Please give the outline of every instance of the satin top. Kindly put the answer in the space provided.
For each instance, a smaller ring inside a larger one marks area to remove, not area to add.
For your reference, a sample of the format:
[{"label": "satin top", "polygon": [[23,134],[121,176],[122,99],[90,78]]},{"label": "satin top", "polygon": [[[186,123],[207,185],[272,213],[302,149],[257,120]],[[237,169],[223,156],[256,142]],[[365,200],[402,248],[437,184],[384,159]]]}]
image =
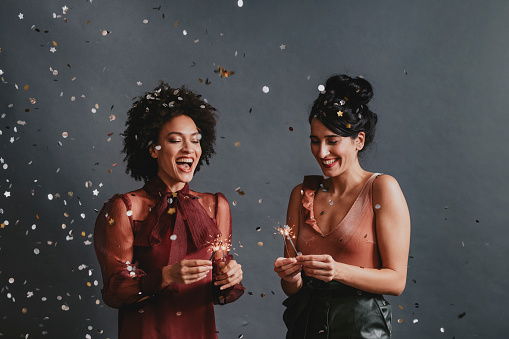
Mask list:
[{"label": "satin top", "polygon": [[296,244],[297,250],[305,254],[330,254],[335,261],[351,265],[367,268],[381,268],[381,259],[377,244],[375,217],[372,205],[372,189],[375,178],[380,174],[374,173],[365,184],[352,206],[343,219],[327,234],[323,234],[318,226],[314,216],[314,198],[324,180],[322,176],[306,176],[303,181],[302,200],[299,229]]}]

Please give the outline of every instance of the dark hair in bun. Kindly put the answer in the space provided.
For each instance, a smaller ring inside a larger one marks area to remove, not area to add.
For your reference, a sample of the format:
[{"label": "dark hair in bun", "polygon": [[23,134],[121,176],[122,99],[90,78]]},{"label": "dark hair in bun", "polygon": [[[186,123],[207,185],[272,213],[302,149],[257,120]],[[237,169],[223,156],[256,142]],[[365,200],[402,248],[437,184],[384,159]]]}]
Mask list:
[{"label": "dark hair in bun", "polygon": [[309,124],[315,117],[333,132],[341,136],[346,137],[356,138],[360,131],[365,133],[365,140],[363,149],[360,152],[366,149],[373,139],[375,134],[375,128],[377,121],[377,115],[368,109],[367,105],[373,95],[373,89],[370,83],[366,80],[360,77],[352,78],[345,74],[331,76],[326,82],[325,88],[314,102],[314,103],[309,115]]}]

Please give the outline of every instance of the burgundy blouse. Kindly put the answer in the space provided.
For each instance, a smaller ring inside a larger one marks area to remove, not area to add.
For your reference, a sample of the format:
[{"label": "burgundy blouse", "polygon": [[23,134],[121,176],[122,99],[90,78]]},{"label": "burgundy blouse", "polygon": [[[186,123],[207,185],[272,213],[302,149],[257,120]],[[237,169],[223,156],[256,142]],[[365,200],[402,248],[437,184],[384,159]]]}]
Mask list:
[{"label": "burgundy blouse", "polygon": [[243,293],[243,286],[239,284],[218,294],[218,289],[214,288],[212,272],[217,268],[217,263],[227,257],[232,257],[221,251],[216,252],[212,271],[203,279],[190,285],[171,284],[165,288],[161,289],[163,267],[177,262],[183,259],[210,259],[212,254],[212,242],[220,240],[224,243],[229,243],[231,239],[231,219],[229,205],[223,194],[201,193],[190,191],[187,184],[181,191],[172,193],[160,178],[156,176],[145,184],[142,189],[127,194],[115,195],[105,204],[98,216],[94,232],[94,245],[103,276],[102,298],[106,304],[119,310],[119,339],[139,338],[148,339],[156,338],[183,339],[217,339],[213,303],[224,303],[237,298]]}]

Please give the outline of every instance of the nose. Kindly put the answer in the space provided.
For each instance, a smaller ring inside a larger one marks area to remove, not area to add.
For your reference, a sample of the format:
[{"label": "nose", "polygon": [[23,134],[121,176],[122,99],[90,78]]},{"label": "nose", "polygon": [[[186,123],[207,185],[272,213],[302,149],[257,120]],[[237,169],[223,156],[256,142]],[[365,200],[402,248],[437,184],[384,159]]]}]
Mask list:
[{"label": "nose", "polygon": [[321,158],[325,158],[326,156],[330,154],[328,147],[324,143],[320,143],[318,152],[318,156]]},{"label": "nose", "polygon": [[193,153],[195,150],[191,141],[189,140],[185,140],[183,144],[182,151],[185,153]]}]

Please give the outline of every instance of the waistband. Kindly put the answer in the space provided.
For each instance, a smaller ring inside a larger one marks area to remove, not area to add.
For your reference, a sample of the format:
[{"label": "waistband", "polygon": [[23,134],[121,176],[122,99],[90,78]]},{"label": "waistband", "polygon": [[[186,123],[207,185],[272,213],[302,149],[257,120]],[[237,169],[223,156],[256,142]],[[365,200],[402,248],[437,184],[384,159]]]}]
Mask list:
[{"label": "waistband", "polygon": [[321,295],[328,295],[344,297],[349,296],[372,295],[376,295],[357,289],[334,280],[327,282],[314,278],[303,275],[303,288],[307,288],[311,290],[316,294]]}]

